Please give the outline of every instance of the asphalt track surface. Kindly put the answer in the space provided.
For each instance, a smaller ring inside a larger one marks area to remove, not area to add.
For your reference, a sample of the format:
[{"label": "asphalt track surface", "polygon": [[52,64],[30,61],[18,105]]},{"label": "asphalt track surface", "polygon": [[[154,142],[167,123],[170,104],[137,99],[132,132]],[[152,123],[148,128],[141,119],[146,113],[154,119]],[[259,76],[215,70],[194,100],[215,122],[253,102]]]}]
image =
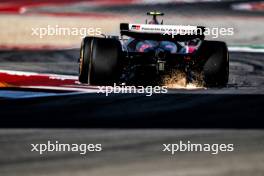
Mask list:
[{"label": "asphalt track surface", "polygon": [[[258,176],[262,176],[264,172],[264,155],[263,151],[264,143],[264,131],[230,130],[147,130],[109,130],[96,129],[92,130],[83,129],[73,130],[58,130],[46,129],[48,130],[24,129],[4,129],[0,131],[0,175],[7,176],[19,175],[20,176],[42,176],[46,175],[53,176],[83,176],[85,175],[94,176],[155,176],[247,176],[251,175]],[[78,144],[101,143],[104,151],[96,153],[91,152],[81,156],[78,152],[51,152],[41,155],[36,152],[31,152],[31,144],[43,143],[47,143],[48,139],[53,142],[57,141],[70,144],[76,143]],[[213,155],[208,152],[178,152],[173,156],[166,152],[162,152],[163,148],[162,144],[175,143],[179,143],[180,140],[194,143],[209,144],[234,144],[234,152],[221,152],[217,155]]]},{"label": "asphalt track surface", "polygon": [[[16,99],[3,97],[0,101],[1,119],[0,126],[5,127],[107,127],[111,128],[118,127],[156,127],[160,128],[164,127],[197,128],[263,128],[262,118],[264,98],[264,65],[262,53],[243,53],[235,52],[230,54],[230,79],[227,88],[217,88],[190,90],[180,89],[171,89],[168,94],[159,94],[149,97],[139,94],[113,94],[107,97],[103,94],[85,93],[61,94],[49,96],[37,97],[31,97]],[[55,73],[73,75],[78,75],[78,66],[77,62],[78,54],[78,50],[62,50],[60,51],[3,51],[0,53],[1,61],[1,69],[32,71],[36,71],[46,73]]]}]

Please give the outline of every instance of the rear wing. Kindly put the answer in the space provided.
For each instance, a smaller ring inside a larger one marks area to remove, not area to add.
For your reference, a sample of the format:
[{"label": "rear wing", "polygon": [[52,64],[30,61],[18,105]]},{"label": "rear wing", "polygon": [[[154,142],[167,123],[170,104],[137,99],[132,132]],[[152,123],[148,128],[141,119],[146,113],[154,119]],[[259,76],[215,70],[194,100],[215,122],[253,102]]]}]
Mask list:
[{"label": "rear wing", "polygon": [[148,40],[158,40],[179,41],[185,41],[198,38],[203,40],[205,37],[204,35],[205,27],[201,26],[193,26],[173,25],[169,25],[149,24],[137,24],[121,23],[120,26],[120,30],[121,36],[125,35],[134,38]]}]

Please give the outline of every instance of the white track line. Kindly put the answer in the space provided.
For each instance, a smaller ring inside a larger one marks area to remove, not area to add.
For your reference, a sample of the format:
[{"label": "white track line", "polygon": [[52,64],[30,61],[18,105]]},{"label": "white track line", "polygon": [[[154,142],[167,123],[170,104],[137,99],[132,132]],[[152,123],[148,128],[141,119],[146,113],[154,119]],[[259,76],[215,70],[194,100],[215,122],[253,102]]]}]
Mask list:
[{"label": "white track line", "polygon": [[78,80],[78,76],[67,75],[53,74],[40,73],[34,72],[21,71],[7,70],[1,70],[0,68],[0,73],[5,73],[10,75],[27,76],[45,76],[50,78],[51,79],[58,79],[65,80],[63,79],[74,80]]},{"label": "white track line", "polygon": [[245,47],[232,46],[228,47],[229,52],[230,51],[237,52],[243,52],[258,53],[264,53],[264,48],[259,48]]},{"label": "white track line", "polygon": [[98,93],[99,89],[97,88],[96,90],[93,86],[93,88],[88,87],[84,88],[72,87],[56,86],[21,86],[21,88],[26,88],[39,89],[46,90],[44,89],[49,90],[55,90],[70,91],[84,92],[87,93]]}]

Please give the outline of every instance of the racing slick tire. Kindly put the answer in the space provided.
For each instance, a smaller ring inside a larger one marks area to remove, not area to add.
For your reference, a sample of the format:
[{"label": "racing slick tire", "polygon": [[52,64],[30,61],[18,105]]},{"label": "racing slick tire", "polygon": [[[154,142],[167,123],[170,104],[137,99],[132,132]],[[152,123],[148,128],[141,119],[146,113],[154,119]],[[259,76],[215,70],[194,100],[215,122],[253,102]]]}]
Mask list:
[{"label": "racing slick tire", "polygon": [[92,37],[86,37],[82,40],[80,50],[79,68],[79,82],[84,83],[88,83],[88,74],[90,59],[91,49]]},{"label": "racing slick tire", "polygon": [[227,47],[225,43],[224,42],[216,41],[205,41],[202,45],[202,51],[204,53],[208,53],[204,56],[206,57],[206,61],[202,69],[203,75],[203,79],[206,86],[211,87],[222,87],[226,86],[228,82],[229,72],[229,55]]},{"label": "racing slick tire", "polygon": [[82,42],[80,52],[80,56],[79,79],[80,83],[87,83],[91,85],[111,85],[118,80],[119,76],[120,65],[119,63],[121,51],[121,44],[119,40],[110,38],[85,37]]}]

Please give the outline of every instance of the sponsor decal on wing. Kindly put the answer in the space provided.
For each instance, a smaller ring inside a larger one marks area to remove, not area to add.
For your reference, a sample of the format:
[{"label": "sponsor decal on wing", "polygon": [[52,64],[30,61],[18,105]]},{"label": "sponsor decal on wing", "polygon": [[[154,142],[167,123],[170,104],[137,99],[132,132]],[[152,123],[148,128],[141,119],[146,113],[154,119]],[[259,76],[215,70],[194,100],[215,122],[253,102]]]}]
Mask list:
[{"label": "sponsor decal on wing", "polygon": [[131,29],[138,30],[140,30],[140,25],[132,25]]},{"label": "sponsor decal on wing", "polygon": [[193,32],[197,30],[197,26],[193,26],[187,25],[189,26],[179,25],[162,25],[144,24],[129,24],[129,30],[133,32],[148,33],[170,34],[173,33],[184,33]]}]

